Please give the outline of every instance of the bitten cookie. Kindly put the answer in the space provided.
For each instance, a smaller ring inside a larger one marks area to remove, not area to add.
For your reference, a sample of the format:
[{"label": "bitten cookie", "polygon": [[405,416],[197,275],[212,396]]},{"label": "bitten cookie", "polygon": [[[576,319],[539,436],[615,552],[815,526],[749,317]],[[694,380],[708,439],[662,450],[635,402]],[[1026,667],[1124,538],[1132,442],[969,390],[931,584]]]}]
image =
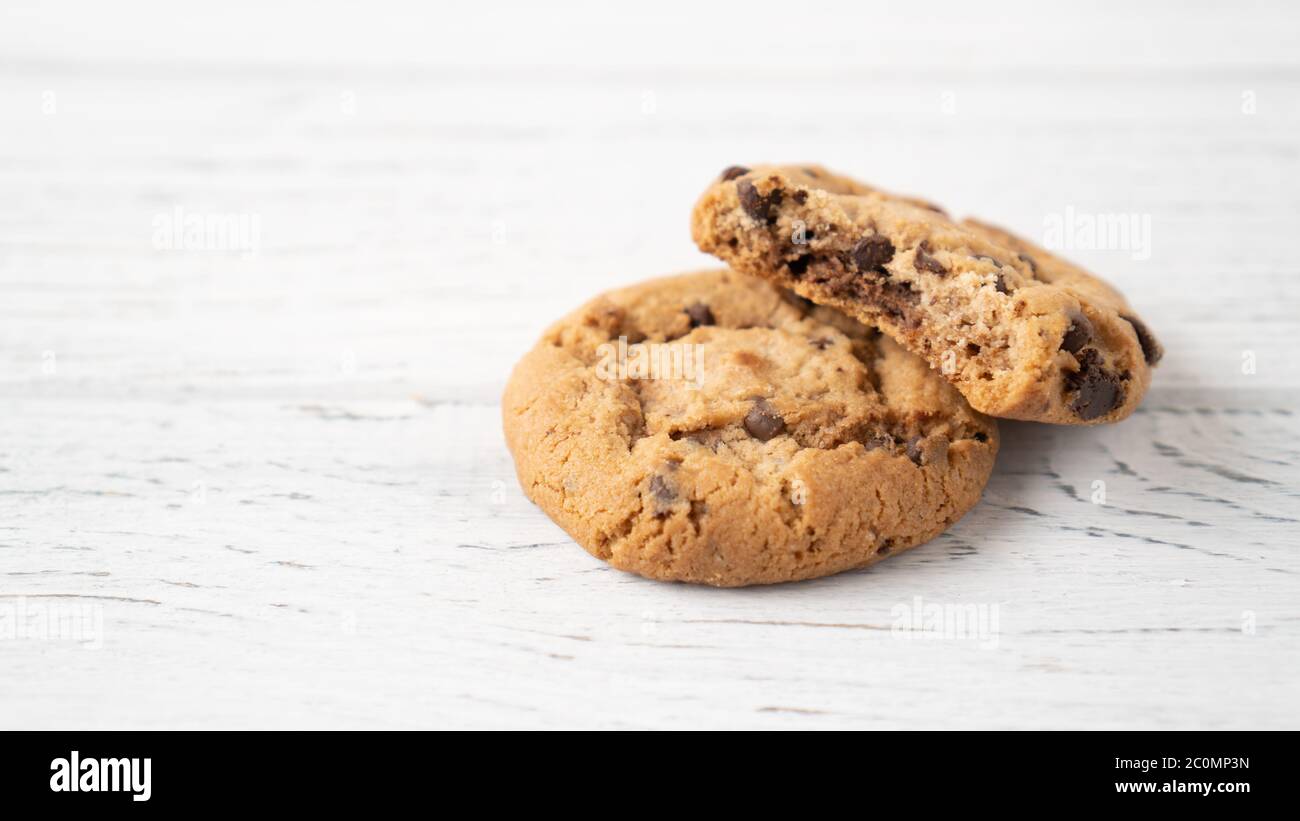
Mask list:
[{"label": "bitten cookie", "polygon": [[656,280],[600,296],[550,328],[513,371],[503,398],[504,430],[524,492],[586,549],[618,568],[656,579],[734,586],[808,579],[866,565],[937,536],[975,504],[990,474],[997,449],[997,428],[916,357],[874,330],[765,282],[727,270]]},{"label": "bitten cookie", "polygon": [[940,209],[921,200],[890,195],[816,167],[730,167],[706,191],[693,210],[692,233],[697,245],[745,273],[761,276],[878,327],[925,360],[955,385],[975,409],[994,416],[1066,424],[1095,424],[1122,420],[1139,405],[1163,350],[1116,290],[1086,271],[1000,229],[971,220],[955,223]]}]

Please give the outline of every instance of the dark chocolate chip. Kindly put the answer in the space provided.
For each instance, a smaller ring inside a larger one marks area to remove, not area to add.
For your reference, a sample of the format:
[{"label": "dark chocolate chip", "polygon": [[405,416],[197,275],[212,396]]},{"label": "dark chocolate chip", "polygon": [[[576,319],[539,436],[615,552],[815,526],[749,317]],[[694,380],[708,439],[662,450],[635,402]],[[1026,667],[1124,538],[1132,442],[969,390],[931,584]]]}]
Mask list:
[{"label": "dark chocolate chip", "polygon": [[1093,337],[1093,328],[1090,322],[1081,314],[1076,314],[1070,317],[1071,323],[1063,336],[1060,349],[1077,354]]},{"label": "dark chocolate chip", "polygon": [[753,183],[746,180],[739,183],[737,187],[741,207],[753,220],[764,222],[770,222],[774,221],[773,209],[781,203],[783,196],[782,189],[774,189],[766,196],[760,195]]},{"label": "dark chocolate chip", "polygon": [[973,438],[977,441],[983,443],[988,441],[988,437],[986,433],[982,432],[976,432]]},{"label": "dark chocolate chip", "polygon": [[1087,379],[1082,382],[1075,399],[1071,402],[1071,408],[1081,419],[1090,420],[1103,416],[1121,403],[1123,392],[1116,380],[1108,376]]},{"label": "dark chocolate chip", "polygon": [[906,453],[913,463],[919,466],[934,464],[945,464],[948,457],[949,443],[947,439],[941,436],[922,437],[918,435],[909,440],[906,447]]},{"label": "dark chocolate chip", "polygon": [[[994,286],[997,292],[1005,294],[1009,293],[1009,287],[1003,274],[999,271],[994,282]],[[988,262],[1000,269],[1003,267],[1003,263],[995,257],[980,254],[974,257],[975,260]]]},{"label": "dark chocolate chip", "polygon": [[851,256],[854,264],[860,272],[874,272],[888,275],[883,266],[893,259],[895,251],[893,244],[888,238],[878,234],[873,234],[862,238],[856,243],[851,252]]},{"label": "dark chocolate chip", "polygon": [[802,205],[807,201],[808,193],[806,190],[801,189],[794,192],[792,199],[798,204]]},{"label": "dark chocolate chip", "polygon": [[868,451],[880,449],[885,449],[892,450],[895,444],[893,436],[887,433],[879,433],[874,435],[869,439],[863,442],[864,448]]},{"label": "dark chocolate chip", "polygon": [[918,436],[914,436],[908,442],[906,446],[906,453],[913,463],[919,466],[923,465],[924,455],[921,445],[922,437]]},{"label": "dark chocolate chip", "polygon": [[815,169],[811,168],[803,168],[804,172],[809,176],[813,178],[819,178],[819,174]]},{"label": "dark chocolate chip", "polygon": [[911,308],[919,303],[919,296],[908,282],[891,279],[868,281],[864,300],[880,307],[886,315],[911,328],[919,327],[920,318]]},{"label": "dark chocolate chip", "polygon": [[944,277],[948,272],[947,268],[929,254],[927,245],[923,242],[917,247],[914,257],[914,267],[919,271],[925,271],[936,274]]},{"label": "dark chocolate chip", "polygon": [[805,254],[792,261],[787,262],[787,266],[791,274],[795,276],[802,276],[806,271],[813,256],[809,254]]},{"label": "dark chocolate chip", "polygon": [[715,324],[715,319],[709,307],[701,302],[697,302],[683,309],[690,319],[690,327],[710,326]]},{"label": "dark chocolate chip", "polygon": [[1079,370],[1074,373],[1065,375],[1068,383],[1082,378],[1084,371],[1090,369],[1098,369],[1103,366],[1102,359],[1098,351],[1094,348],[1088,348],[1076,354],[1076,358],[1079,364]]},{"label": "dark chocolate chip", "polygon": [[658,502],[669,503],[676,499],[677,495],[674,491],[661,476],[656,475],[651,478],[649,485],[649,489],[651,493]]},{"label": "dark chocolate chip", "polygon": [[781,416],[763,399],[757,399],[745,417],[743,423],[746,430],[750,435],[759,440],[765,442],[785,431],[785,423]]},{"label": "dark chocolate chip", "polygon": [[888,554],[892,549],[894,545],[894,540],[891,538],[885,538],[877,550],[877,554],[882,556]]},{"label": "dark chocolate chip", "polygon": [[1094,348],[1085,348],[1076,355],[1080,366],[1078,372],[1066,375],[1066,388],[1076,393],[1070,404],[1071,410],[1083,420],[1091,420],[1104,416],[1123,402],[1124,390],[1117,375],[1105,368],[1100,354]]},{"label": "dark chocolate chip", "polygon": [[730,166],[722,172],[721,181],[730,181],[749,173],[750,169],[740,166]]},{"label": "dark chocolate chip", "polygon": [[1033,258],[1023,253],[1016,254],[1019,259],[1028,265],[1031,271],[1036,275],[1038,271],[1037,266]]},{"label": "dark chocolate chip", "polygon": [[942,436],[931,439],[926,460],[927,464],[932,460],[941,465],[947,464],[950,443],[948,439]]},{"label": "dark chocolate chip", "polygon": [[1123,315],[1120,317],[1132,325],[1135,331],[1146,361],[1150,366],[1158,363],[1162,357],[1163,349],[1144,323],[1132,316]]},{"label": "dark chocolate chip", "polygon": [[766,221],[768,204],[765,198],[760,195],[752,182],[744,181],[739,183],[737,188],[739,200],[742,208],[751,218]]}]

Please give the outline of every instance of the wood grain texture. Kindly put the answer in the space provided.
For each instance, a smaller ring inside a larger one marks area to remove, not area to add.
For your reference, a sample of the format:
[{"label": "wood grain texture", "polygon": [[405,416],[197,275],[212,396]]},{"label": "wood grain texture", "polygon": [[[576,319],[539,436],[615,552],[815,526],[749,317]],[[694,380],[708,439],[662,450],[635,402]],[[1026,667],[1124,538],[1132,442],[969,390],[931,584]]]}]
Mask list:
[{"label": "wood grain texture", "polygon": [[[1300,676],[1300,363],[1300,264],[1292,237],[1300,214],[1300,65],[1288,43],[1298,13],[1285,3],[1248,5],[1230,15],[1167,1],[1138,14],[1119,4],[1052,14],[1034,3],[992,10],[942,2],[922,12],[844,5],[829,39],[791,38],[789,7],[658,8],[627,20],[602,7],[549,16],[525,4],[431,16],[422,6],[384,8],[365,21],[329,5],[274,12],[237,4],[180,21],[161,4],[7,4],[0,20],[0,661],[0,727],[933,727],[1300,728],[1294,681]],[[939,540],[863,572],[778,588],[720,591],[651,583],[613,571],[588,556],[522,497],[500,434],[498,398],[510,367],[549,322],[601,289],[711,264],[688,241],[688,208],[708,180],[729,163],[806,159],[1041,237],[1053,214],[1149,214],[1151,256],[1092,247],[1067,253],[1121,287],[1169,349],[1145,406],[1123,425],[1081,431],[1007,422],[998,467],[981,504]],[[257,218],[254,252],[159,248],[155,233],[177,210]],[[996,631],[946,638],[898,626],[921,602],[996,617]],[[47,618],[78,618],[83,640],[36,635]]]}]

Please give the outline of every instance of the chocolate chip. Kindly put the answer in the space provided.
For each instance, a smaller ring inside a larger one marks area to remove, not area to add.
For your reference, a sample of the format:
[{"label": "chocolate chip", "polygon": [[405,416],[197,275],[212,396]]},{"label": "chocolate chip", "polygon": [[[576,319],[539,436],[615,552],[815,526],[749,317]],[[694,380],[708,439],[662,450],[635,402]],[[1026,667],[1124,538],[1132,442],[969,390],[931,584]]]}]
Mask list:
[{"label": "chocolate chip", "polygon": [[894,540],[891,538],[885,538],[877,550],[877,554],[882,556],[888,554],[892,549],[894,545]]},{"label": "chocolate chip", "polygon": [[1107,375],[1086,379],[1082,383],[1075,398],[1071,404],[1071,408],[1081,419],[1090,420],[1103,416],[1121,403],[1123,392],[1116,380]]},{"label": "chocolate chip", "polygon": [[925,271],[942,276],[947,275],[948,271],[940,262],[931,256],[928,251],[927,245],[923,242],[917,248],[914,255],[914,267],[919,271]]},{"label": "chocolate chip", "polygon": [[739,200],[743,210],[753,219],[765,221],[767,217],[768,204],[765,198],[760,195],[752,182],[744,181],[739,184],[737,188]]},{"label": "chocolate chip", "polygon": [[1083,420],[1092,420],[1105,415],[1122,403],[1124,392],[1119,379],[1114,373],[1106,370],[1100,355],[1094,348],[1085,348],[1076,355],[1080,366],[1078,372],[1066,375],[1066,388],[1076,393],[1070,404],[1071,410]]},{"label": "chocolate chip", "polygon": [[919,297],[913,290],[912,283],[905,281],[899,281],[888,284],[884,287],[891,292],[899,296],[899,298],[914,303],[919,302]]},{"label": "chocolate chip", "polygon": [[674,501],[677,497],[676,493],[661,476],[656,475],[651,478],[649,485],[649,489],[651,493],[658,502],[667,503]]},{"label": "chocolate chip", "polygon": [[808,191],[800,189],[794,192],[792,199],[798,204],[802,205],[807,201],[808,195]]},{"label": "chocolate chip", "polygon": [[893,436],[887,433],[877,433],[867,440],[863,442],[864,448],[868,451],[880,449],[887,449],[892,450],[895,444]]},{"label": "chocolate chip", "polygon": [[[855,289],[843,288],[844,291],[881,308],[886,315],[910,328],[919,327],[919,315],[911,309],[920,302],[920,295],[912,289],[911,283],[894,279],[866,280],[859,279],[859,287]],[[833,283],[832,288],[841,288],[840,283]]]},{"label": "chocolate chip", "polygon": [[862,237],[854,246],[851,252],[851,257],[854,264],[860,272],[873,272],[889,276],[883,266],[891,261],[896,250],[888,238],[878,234]]},{"label": "chocolate chip", "polygon": [[1005,294],[1009,294],[1009,288],[1003,275],[1000,273],[996,276],[995,289],[1000,293]]},{"label": "chocolate chip", "polygon": [[1150,366],[1158,363],[1162,357],[1163,349],[1144,323],[1132,316],[1123,315],[1120,317],[1132,325],[1135,331],[1146,361]]},{"label": "chocolate chip", "polygon": [[1070,317],[1071,323],[1063,336],[1060,349],[1076,354],[1093,338],[1093,328],[1090,322],[1081,314],[1076,314]]},{"label": "chocolate chip", "polygon": [[763,399],[759,398],[753,405],[745,417],[743,423],[746,430],[750,435],[759,440],[765,442],[785,431],[785,423],[781,416]]},{"label": "chocolate chip", "polygon": [[1016,254],[1020,260],[1028,265],[1032,273],[1037,274],[1038,270],[1034,259],[1027,255],[1022,253]]},{"label": "chocolate chip", "polygon": [[1002,263],[994,257],[987,255],[976,255],[975,259],[989,262],[993,264],[998,267],[1002,267]]},{"label": "chocolate chip", "polygon": [[730,166],[722,172],[721,181],[729,181],[749,173],[750,169],[740,166]]},{"label": "chocolate chip", "polygon": [[1099,369],[1103,367],[1103,363],[1100,353],[1094,348],[1089,348],[1080,352],[1076,357],[1079,364],[1079,371],[1073,374],[1067,374],[1067,380],[1081,377],[1084,371],[1090,369]]},{"label": "chocolate chip", "polygon": [[946,465],[948,458],[950,443],[948,439],[940,436],[941,437],[932,437],[928,445],[927,455],[925,460],[927,464],[934,461],[941,465]]},{"label": "chocolate chip", "polygon": [[809,254],[805,254],[792,261],[787,262],[787,266],[791,274],[795,276],[800,276],[805,273],[813,256]]},{"label": "chocolate chip", "polygon": [[701,302],[697,302],[683,309],[690,319],[690,327],[710,326],[715,324],[715,319],[709,307]]},{"label": "chocolate chip", "polygon": [[783,197],[782,189],[775,189],[766,196],[760,195],[752,182],[743,181],[736,186],[742,210],[754,220],[769,223],[774,221],[773,208],[780,205]]},{"label": "chocolate chip", "polygon": [[820,176],[816,170],[812,168],[803,168],[804,172],[810,177],[814,178],[818,178]]},{"label": "chocolate chip", "polygon": [[983,443],[988,442],[988,437],[986,433],[982,432],[976,432],[973,438],[977,441]]},{"label": "chocolate chip", "polygon": [[906,446],[906,455],[918,466],[922,465],[924,457],[923,451],[921,447],[922,437],[918,436],[914,436],[908,442]]},{"label": "chocolate chip", "polygon": [[949,443],[947,439],[938,435],[923,437],[918,435],[911,438],[908,442],[905,449],[906,454],[912,462],[918,466],[923,466],[937,463],[941,465],[946,463],[948,456]]}]

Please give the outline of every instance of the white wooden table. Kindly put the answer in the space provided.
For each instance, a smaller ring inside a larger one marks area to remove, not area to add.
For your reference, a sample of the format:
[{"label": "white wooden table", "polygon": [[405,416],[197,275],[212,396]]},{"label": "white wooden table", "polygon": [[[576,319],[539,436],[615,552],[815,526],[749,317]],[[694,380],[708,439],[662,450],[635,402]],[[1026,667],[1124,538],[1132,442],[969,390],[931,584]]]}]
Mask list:
[{"label": "white wooden table", "polygon": [[[4,4],[0,33],[0,728],[326,727],[1189,728],[1300,727],[1300,361],[1300,258],[1300,65],[1291,46],[1300,14],[1283,2],[1223,14],[1170,1],[1142,13],[1127,4],[1071,10],[944,3],[869,12],[858,2],[818,14],[750,3],[727,12],[693,4],[611,9],[369,7],[364,20],[342,7],[223,4],[181,15],[165,4]],[[945,536],[870,570],[800,585],[728,591],[649,583],[591,559],[521,495],[499,429],[498,398],[510,367],[549,322],[603,288],[710,264],[688,241],[687,211],[706,181],[729,163],[808,159],[1040,237],[1055,214],[1149,215],[1152,253],[1092,247],[1068,252],[1124,289],[1169,349],[1145,406],[1125,424],[1086,431],[1006,423],[1003,452],[982,503]],[[896,628],[899,617],[932,606],[984,614],[997,629],[945,637]],[[251,253],[168,231],[188,216],[244,219]]]}]

